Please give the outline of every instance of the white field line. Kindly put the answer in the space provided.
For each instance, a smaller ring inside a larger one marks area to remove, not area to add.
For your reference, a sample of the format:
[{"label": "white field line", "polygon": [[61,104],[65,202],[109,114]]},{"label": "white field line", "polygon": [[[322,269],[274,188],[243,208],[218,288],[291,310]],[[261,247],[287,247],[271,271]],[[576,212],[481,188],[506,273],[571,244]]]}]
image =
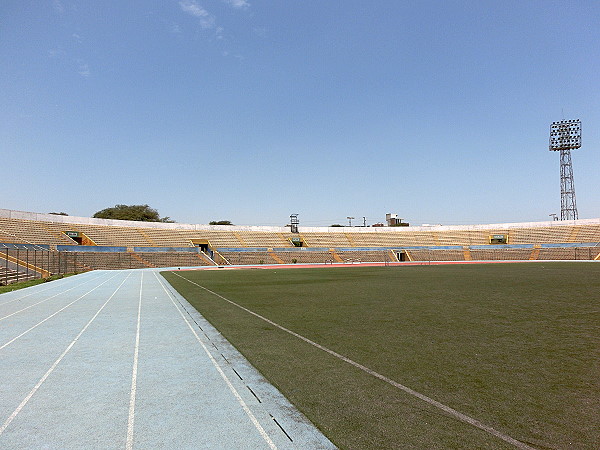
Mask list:
[{"label": "white field line", "polygon": [[126,450],[131,450],[133,447],[134,429],[135,407],[137,384],[138,358],[139,352],[140,333],[141,315],[143,280],[144,271],[141,275],[138,310],[136,335],[134,353],[130,399],[127,434],[126,445]]},{"label": "white field line", "polygon": [[189,321],[182,312],[175,302],[170,292],[166,288],[155,272],[153,273],[177,310],[202,347],[212,363],[231,391],[255,427],[271,449],[276,450],[276,446],[242,398],[207,347],[202,341]]},{"label": "white field line", "polygon": [[184,277],[175,272],[172,272],[177,276],[233,305],[283,331],[302,340],[307,343],[383,381],[405,392],[418,398],[431,405],[440,409],[459,420],[469,424],[503,440],[521,449],[532,450],[536,450],[522,442],[507,435],[473,418],[412,389],[397,382],[371,369],[317,343],[303,336],[280,325],[261,315],[230,300],[219,294]]},{"label": "white field line", "polygon": [[[84,284],[86,284],[96,279],[94,278],[95,279],[85,281],[85,282],[77,284],[74,286],[70,288],[56,294],[43,300],[17,311],[2,317],[0,317],[0,321],[1,321],[12,316],[28,309],[45,302],[53,298],[63,294],[80,286]],[[8,302],[4,304],[7,304],[11,302]]]},{"label": "white field line", "polygon": [[15,341],[34,329],[45,322],[59,313],[72,305],[107,282],[113,278],[118,274],[115,274],[81,296],[76,299],[70,303],[61,308],[35,325],[31,327],[11,340],[0,346],[0,351],[6,347],[11,344]]},{"label": "white field line", "polygon": [[31,398],[55,369],[65,356],[71,349],[77,341],[117,292],[129,277],[131,274],[127,276],[95,314],[87,323],[48,370],[10,416],[8,418],[0,428],[0,437],[6,429],[26,405]]}]

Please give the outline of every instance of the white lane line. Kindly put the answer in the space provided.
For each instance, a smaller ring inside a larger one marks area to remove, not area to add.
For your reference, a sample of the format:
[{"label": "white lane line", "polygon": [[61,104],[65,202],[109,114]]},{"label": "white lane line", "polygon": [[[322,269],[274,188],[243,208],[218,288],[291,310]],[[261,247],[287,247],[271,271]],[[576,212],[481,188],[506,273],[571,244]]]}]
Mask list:
[{"label": "white lane line", "polygon": [[250,314],[291,335],[296,337],[317,348],[328,353],[337,358],[381,380],[442,410],[455,418],[482,430],[511,444],[520,449],[535,450],[535,449],[516,439],[491,427],[477,420],[412,389],[397,382],[381,374],[336,352],[278,324],[263,316],[230,300],[219,294],[184,277],[175,272],[172,272],[176,275],[194,285],[218,297]]},{"label": "white lane line", "polygon": [[141,315],[142,296],[143,284],[143,279],[144,271],[141,275],[139,298],[138,308],[137,325],[133,364],[129,411],[126,447],[127,450],[131,450],[133,447],[134,427],[135,407],[137,384],[138,359],[139,351]]},{"label": "white lane line", "polygon": [[182,312],[175,302],[170,292],[166,288],[158,276],[156,272],[153,272],[155,276],[184,321],[192,332],[202,347],[212,363],[231,391],[244,411],[248,416],[255,427],[271,449],[276,450],[276,446],[247,405],[224,372],[219,364],[197,334],[196,331]]},{"label": "white lane line", "polygon": [[115,277],[117,273],[84,294],[73,301],[52,314],[44,319],[38,323],[4,344],[0,347],[0,351],[6,347],[11,344],[15,341],[31,331],[51,318],[80,300],[81,299]]},{"label": "white lane line", "polygon": [[[32,295],[35,295],[57,287],[57,285],[52,282],[48,282],[49,286],[45,288],[32,290],[28,289],[20,290],[22,292],[29,292],[28,294],[12,299],[0,304],[1,307],[7,304],[11,303],[15,301],[21,300]],[[70,280],[71,281],[75,280],[75,277],[62,278],[67,284]],[[78,282],[75,284],[79,285],[83,284],[98,278],[96,277],[91,280],[87,280],[82,282]],[[59,281],[58,279],[54,281]],[[80,281],[79,279],[76,281]],[[33,286],[36,287],[38,286]]]},{"label": "white lane line", "polygon": [[6,429],[26,405],[31,398],[55,369],[65,356],[71,349],[77,341],[108,303],[114,296],[129,277],[130,273],[127,276],[95,314],[87,323],[48,370],[10,416],[8,418],[0,428],[0,437]]},{"label": "white lane line", "polygon": [[94,280],[96,279],[91,280],[88,280],[82,283],[77,284],[74,286],[45,299],[22,309],[2,317],[0,317],[0,321],[1,321],[12,316],[31,308],[35,306],[45,302],[53,298],[63,294],[76,288],[82,286],[80,285],[86,284]]},{"label": "white lane line", "polygon": [[51,284],[44,289],[39,289],[26,295],[24,295],[2,303],[0,303],[0,306],[2,306],[22,299],[35,294],[38,294],[47,290],[51,289],[55,287],[50,283]]}]

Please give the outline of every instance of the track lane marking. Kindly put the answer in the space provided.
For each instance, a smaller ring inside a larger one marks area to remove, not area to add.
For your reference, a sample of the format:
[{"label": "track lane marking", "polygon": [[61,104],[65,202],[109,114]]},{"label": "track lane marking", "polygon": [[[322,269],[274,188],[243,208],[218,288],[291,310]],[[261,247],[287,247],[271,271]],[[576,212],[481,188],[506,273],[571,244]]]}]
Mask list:
[{"label": "track lane marking", "polygon": [[276,446],[247,405],[222,369],[218,362],[213,356],[206,345],[202,341],[188,320],[174,301],[172,294],[168,291],[163,283],[158,276],[156,272],[153,272],[156,278],[174,306],[182,318],[194,335],[206,353],[213,365],[227,385],[234,396],[255,427],[271,449],[276,450]]},{"label": "track lane marking", "polygon": [[138,307],[137,324],[132,373],[132,377],[130,399],[126,445],[126,449],[129,450],[133,449],[134,426],[137,383],[138,362],[140,335],[141,313],[143,282],[144,271],[141,275]]},{"label": "track lane marking", "polygon": [[177,276],[235,306],[252,315],[289,334],[300,339],[309,344],[371,375],[425,402],[440,409],[459,420],[469,424],[486,432],[518,448],[526,450],[535,450],[534,448],[473,418],[454,409],[389,378],[345,356],[340,354],[280,325],[261,315],[232,301],[221,295],[180,275],[176,272],[172,272]]},{"label": "track lane marking", "polygon": [[[26,295],[9,300],[3,303],[0,303],[0,307],[6,305],[15,301],[21,300],[32,295],[38,294],[44,292],[53,288],[58,287],[50,282],[50,285],[45,288],[35,290]],[[86,280],[81,283],[77,283],[77,285],[80,285],[99,278],[100,277],[96,277],[91,280]],[[67,282],[76,279],[72,277],[68,277],[70,278],[65,278],[61,279]],[[40,286],[38,285],[32,286],[33,287]],[[21,290],[25,292],[25,289]],[[58,279],[54,281],[59,281]],[[10,292],[5,293],[9,294]],[[15,291],[10,291],[13,292]]]},{"label": "track lane marking", "polygon": [[[45,302],[53,298],[63,294],[74,289],[90,282],[96,280],[96,278],[95,278],[91,280],[86,280],[85,282],[78,284],[70,288],[60,292],[39,302],[33,304],[29,306],[2,317],[0,317],[0,321],[1,321],[14,315],[24,311],[35,306]],[[9,303],[13,301],[11,301],[6,303],[5,304]]]},{"label": "track lane marking", "polygon": [[17,416],[45,381],[51,374],[75,344],[78,340],[109,302],[129,277],[131,274],[130,272],[127,276],[115,290],[107,300],[87,323],[48,370],[40,379],[34,387],[23,400],[10,416],[6,420],[0,428],[0,437],[6,429]]},{"label": "track lane marking", "polygon": [[54,288],[56,286],[49,285],[51,286],[48,286],[44,289],[35,290],[34,292],[30,292],[29,294],[7,301],[3,303],[0,303],[0,306],[2,306],[27,297],[36,294],[38,294],[47,290]]},{"label": "track lane marking", "polygon": [[75,300],[61,308],[35,325],[31,327],[11,340],[0,346],[0,351],[6,347],[11,344],[15,341],[45,322],[59,313],[69,307],[101,286],[116,276],[117,276],[117,273],[98,285]]}]

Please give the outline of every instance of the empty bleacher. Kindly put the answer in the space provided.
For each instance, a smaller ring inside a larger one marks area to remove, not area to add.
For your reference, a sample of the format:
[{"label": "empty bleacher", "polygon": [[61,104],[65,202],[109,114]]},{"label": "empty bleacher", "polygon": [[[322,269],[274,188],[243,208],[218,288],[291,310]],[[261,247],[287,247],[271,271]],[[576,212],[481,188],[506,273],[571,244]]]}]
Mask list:
[{"label": "empty bleacher", "polygon": [[385,262],[396,261],[395,257],[391,254],[389,250],[378,250],[374,249],[366,250],[353,251],[345,250],[341,250],[337,249],[336,252],[343,262],[349,262],[355,261],[368,262]]},{"label": "empty bleacher", "polygon": [[203,266],[214,265],[199,253],[181,252],[132,252],[133,257],[144,263],[146,267],[175,267],[198,266]]},{"label": "empty bleacher", "polygon": [[533,249],[531,248],[491,248],[487,249],[475,248],[470,250],[471,260],[479,260],[483,261],[490,260],[529,260],[531,257]]},{"label": "empty bleacher", "polygon": [[329,263],[336,262],[332,253],[326,249],[320,249],[316,250],[283,251],[276,251],[276,255],[286,264],[305,263]]},{"label": "empty bleacher", "polygon": [[[300,233],[293,235],[287,227],[252,227],[166,224],[78,218],[0,210],[0,246],[26,246],[71,252],[59,263],[72,262],[80,269],[99,268],[149,267],[171,267],[205,265],[248,264],[353,262],[357,261],[370,262],[395,261],[395,254],[405,250],[409,259],[417,261],[509,260],[552,259],[595,259],[600,251],[595,245],[600,245],[600,218],[577,221],[442,227],[444,226],[381,228],[300,228]],[[77,245],[75,241],[66,235],[68,231],[80,233],[89,239],[85,244],[95,244],[96,250]],[[490,245],[490,235],[507,235],[508,245]],[[213,261],[194,249],[196,244],[212,255]],[[291,240],[297,236],[302,242],[302,248],[295,248]],[[60,270],[58,259],[49,263],[53,270]]]},{"label": "empty bleacher", "polygon": [[250,265],[271,264],[275,264],[278,262],[271,257],[267,251],[263,251],[257,250],[259,251],[246,252],[248,251],[239,252],[241,251],[226,251],[220,252],[229,264],[234,265]]},{"label": "empty bleacher", "polygon": [[8,219],[0,217],[0,241],[12,243],[35,244],[74,244],[73,240],[69,238],[60,231],[60,224],[53,223],[14,219]]},{"label": "empty bleacher", "polygon": [[464,254],[462,250],[452,249],[412,249],[408,251],[408,252],[413,261],[464,261]]},{"label": "empty bleacher", "polygon": [[341,247],[354,247],[353,243],[349,240],[347,235],[343,233],[330,232],[301,232],[300,236],[306,247],[324,248]]},{"label": "empty bleacher", "polygon": [[285,238],[283,234],[275,232],[242,231],[236,233],[241,240],[248,247],[265,247],[269,248],[280,247],[278,248],[287,247],[292,247],[290,240]]},{"label": "empty bleacher", "polygon": [[538,259],[541,260],[594,260],[598,255],[600,251],[600,248],[596,247],[554,247],[552,248],[540,248]]},{"label": "empty bleacher", "polygon": [[[160,247],[185,247],[192,246],[190,233],[188,231],[180,230],[153,228],[138,228],[139,232],[144,236],[151,246]],[[136,244],[138,247],[140,244]]]}]

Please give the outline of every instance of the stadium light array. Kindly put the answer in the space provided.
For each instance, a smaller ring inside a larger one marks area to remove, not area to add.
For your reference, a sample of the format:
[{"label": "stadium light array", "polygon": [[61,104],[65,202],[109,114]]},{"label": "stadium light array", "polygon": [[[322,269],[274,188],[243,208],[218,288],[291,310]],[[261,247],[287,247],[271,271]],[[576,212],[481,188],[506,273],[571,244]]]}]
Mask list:
[{"label": "stadium light array", "polygon": [[569,150],[581,148],[581,122],[578,118],[574,120],[565,120],[553,122],[551,125],[550,133],[549,150],[552,151]]}]

